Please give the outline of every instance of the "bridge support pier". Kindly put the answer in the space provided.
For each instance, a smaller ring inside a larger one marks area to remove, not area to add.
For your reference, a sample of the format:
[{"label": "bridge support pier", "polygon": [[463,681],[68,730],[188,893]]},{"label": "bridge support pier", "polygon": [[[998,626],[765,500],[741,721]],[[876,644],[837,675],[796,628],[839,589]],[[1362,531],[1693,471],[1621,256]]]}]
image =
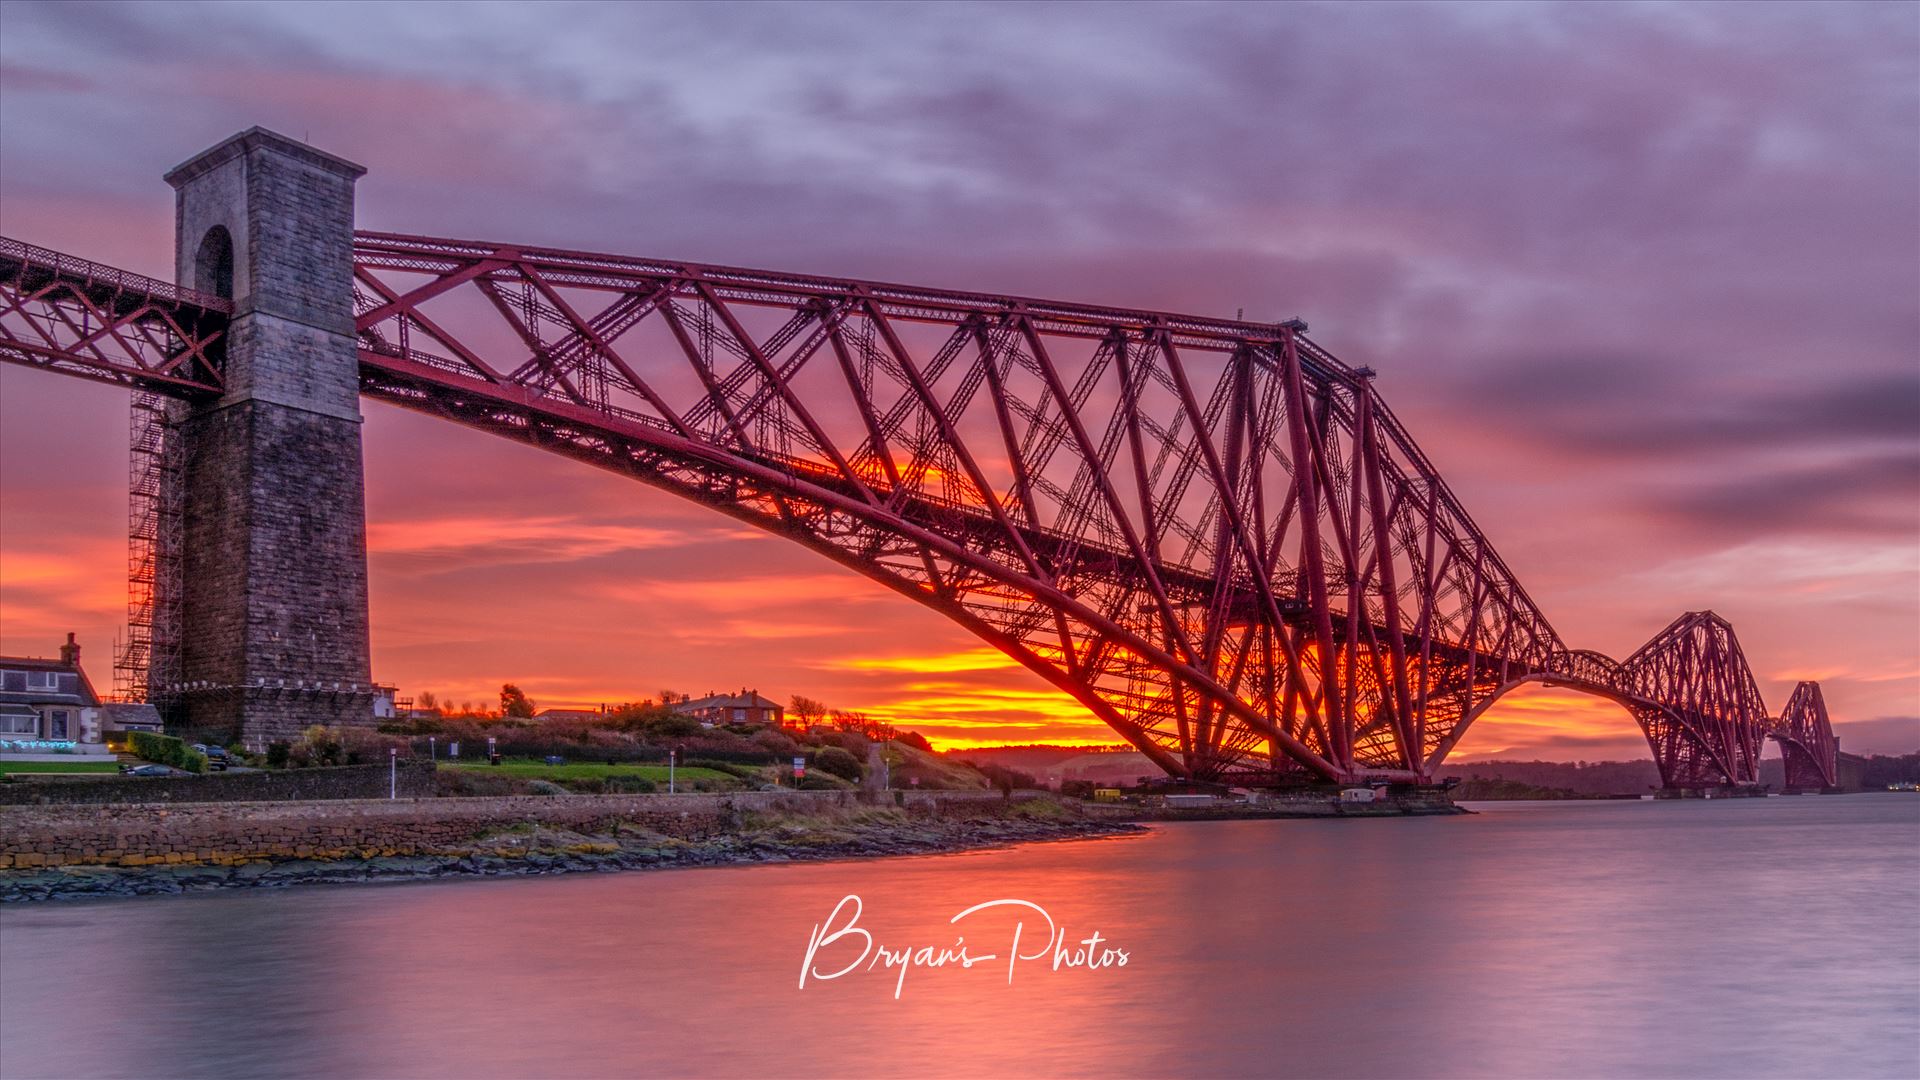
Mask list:
[{"label": "bridge support pier", "polygon": [[218,400],[171,403],[169,422],[170,483],[183,520],[167,558],[178,559],[177,589],[177,626],[155,626],[156,640],[171,634],[178,666],[169,685],[149,687],[152,699],[166,704],[171,728],[242,739],[250,746],[295,738],[307,725],[372,725],[364,501],[352,284],[353,187],[364,168],[257,127],[203,152],[166,174],[176,193],[177,281],[231,299],[235,306],[222,367],[225,392]]}]

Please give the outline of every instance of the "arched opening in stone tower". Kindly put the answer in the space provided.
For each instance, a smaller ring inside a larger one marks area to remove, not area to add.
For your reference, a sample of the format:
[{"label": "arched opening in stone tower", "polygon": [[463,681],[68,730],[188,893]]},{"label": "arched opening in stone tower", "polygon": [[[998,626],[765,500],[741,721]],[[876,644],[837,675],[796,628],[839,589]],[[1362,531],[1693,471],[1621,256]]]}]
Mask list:
[{"label": "arched opening in stone tower", "polygon": [[204,237],[196,253],[194,289],[228,299],[233,299],[233,282],[234,260],[233,244],[229,232],[222,226],[214,226]]}]

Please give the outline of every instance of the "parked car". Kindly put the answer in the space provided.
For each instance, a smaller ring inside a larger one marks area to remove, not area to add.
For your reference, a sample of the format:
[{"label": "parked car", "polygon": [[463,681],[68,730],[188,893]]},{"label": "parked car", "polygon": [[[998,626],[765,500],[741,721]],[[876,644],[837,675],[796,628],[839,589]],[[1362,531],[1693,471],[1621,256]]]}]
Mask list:
[{"label": "parked car", "polygon": [[150,763],[140,765],[123,767],[124,775],[147,777],[161,777],[174,775],[175,770],[166,765]]},{"label": "parked car", "polygon": [[224,771],[229,768],[231,763],[225,749],[218,746],[198,744],[192,744],[193,749],[203,754],[207,759],[209,769],[215,771]]}]

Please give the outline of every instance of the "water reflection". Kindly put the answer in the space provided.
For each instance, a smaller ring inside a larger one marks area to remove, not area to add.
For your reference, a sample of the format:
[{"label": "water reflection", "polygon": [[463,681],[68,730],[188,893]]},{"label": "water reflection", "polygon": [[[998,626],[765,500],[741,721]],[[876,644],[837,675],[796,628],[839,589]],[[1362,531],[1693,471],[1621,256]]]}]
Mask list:
[{"label": "water reflection", "polygon": [[[1505,804],[1474,818],[1329,822],[1247,822],[1160,826],[1150,836],[888,861],[262,892],[8,909],[0,915],[0,1072],[8,1076],[605,1076],[638,1074],[1179,1075],[1913,1075],[1920,1071],[1920,891],[1909,862],[1920,832],[1920,799],[1866,796],[1711,804]],[[1078,939],[1095,929],[1131,954],[1125,969],[1050,971],[1042,961],[1020,965],[1010,986],[1003,965],[909,972],[900,999],[882,971],[796,987],[808,934],[848,892],[866,901],[860,924],[886,945],[949,945],[957,932],[1002,953],[1013,920],[1002,913],[948,925],[956,911],[1004,896],[1040,903]]]}]

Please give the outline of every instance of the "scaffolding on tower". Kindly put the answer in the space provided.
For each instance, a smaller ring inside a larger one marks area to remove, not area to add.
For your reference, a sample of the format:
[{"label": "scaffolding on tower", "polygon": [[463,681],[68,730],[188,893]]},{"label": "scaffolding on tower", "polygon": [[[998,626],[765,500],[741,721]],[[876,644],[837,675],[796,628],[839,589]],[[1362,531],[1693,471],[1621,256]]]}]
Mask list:
[{"label": "scaffolding on tower", "polygon": [[165,714],[170,689],[178,680],[181,528],[180,485],[172,474],[181,464],[169,442],[168,398],[145,392],[133,394],[130,413],[129,514],[127,636],[114,664],[114,697],[121,702],[151,702]]}]

